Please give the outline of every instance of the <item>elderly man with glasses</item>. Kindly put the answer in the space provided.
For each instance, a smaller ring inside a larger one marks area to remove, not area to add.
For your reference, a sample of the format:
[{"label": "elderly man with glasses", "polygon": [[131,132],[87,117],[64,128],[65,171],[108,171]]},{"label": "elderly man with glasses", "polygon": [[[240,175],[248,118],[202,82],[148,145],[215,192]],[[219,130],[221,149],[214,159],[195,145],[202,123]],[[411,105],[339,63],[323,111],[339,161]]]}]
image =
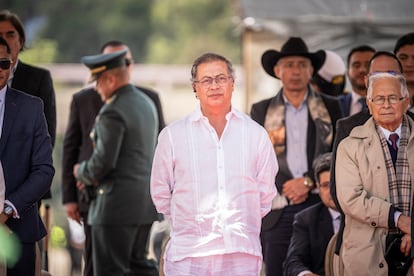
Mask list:
[{"label": "elderly man with glasses", "polygon": [[339,256],[344,264],[344,275],[405,275],[410,267],[411,231],[411,211],[414,181],[414,167],[409,165],[414,163],[414,135],[412,131],[414,123],[406,114],[409,104],[408,91],[404,77],[400,73],[389,71],[371,73],[368,77],[367,105],[372,116],[366,123],[353,129],[348,137],[343,140],[338,146],[336,163],[336,185],[338,201],[345,215],[345,224],[342,247]]}]

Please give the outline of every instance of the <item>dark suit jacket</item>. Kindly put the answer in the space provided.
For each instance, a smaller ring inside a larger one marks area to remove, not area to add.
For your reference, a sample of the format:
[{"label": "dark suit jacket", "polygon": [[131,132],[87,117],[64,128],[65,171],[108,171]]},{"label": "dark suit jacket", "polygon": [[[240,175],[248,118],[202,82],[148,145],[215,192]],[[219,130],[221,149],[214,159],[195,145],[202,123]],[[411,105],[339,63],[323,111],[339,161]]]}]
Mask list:
[{"label": "dark suit jacket", "polygon": [[[338,210],[343,214],[343,212],[339,204],[338,199],[336,193],[336,180],[335,171],[336,157],[337,149],[339,144],[344,138],[348,137],[353,128],[360,125],[363,125],[371,116],[368,109],[365,109],[351,116],[338,120],[336,124],[336,133],[333,145],[332,154],[332,160],[330,174],[330,192]],[[340,247],[342,243],[342,235],[345,225],[345,219],[342,219],[337,239],[337,243],[335,249],[335,253],[339,254]],[[408,111],[407,110],[407,115],[414,119],[414,114]]]},{"label": "dark suit jacket", "polygon": [[337,97],[338,100],[343,114],[345,117],[350,115],[350,109],[352,97],[352,93],[345,93]]},{"label": "dark suit jacket", "polygon": [[[309,118],[307,140],[307,158],[309,171],[308,175],[313,178],[312,163],[315,157],[315,149],[314,145],[316,129],[310,115]],[[343,116],[338,102],[336,98],[323,94],[319,94],[321,97],[329,113],[331,119],[335,137],[335,125],[337,120]],[[273,98],[269,98],[253,104],[251,111],[251,118],[263,126],[267,110],[270,103]],[[279,164],[279,170],[275,182],[279,193],[282,193],[283,184],[287,181],[293,178],[293,177],[286,163],[282,162],[278,158]],[[262,229],[265,230],[270,228],[278,222],[282,210],[273,210],[263,218]],[[319,201],[319,196],[315,194],[310,194],[307,200],[303,203],[296,205],[290,205],[284,208],[292,208],[294,212],[301,210]]]},{"label": "dark suit jacket", "polygon": [[91,202],[88,220],[89,225],[131,225],[150,224],[157,219],[157,214],[150,196],[149,186],[152,161],[158,132],[158,126],[156,110],[147,97],[141,93],[133,85],[126,85],[118,89],[116,93],[100,110],[93,130],[94,134],[93,141],[96,146],[92,154],[88,160],[81,162],[78,171],[78,179],[84,184],[97,187],[97,198]]},{"label": "dark suit jacket", "polygon": [[328,244],[334,232],[332,222],[332,218],[327,207],[321,202],[299,212],[295,216],[293,226],[293,231],[286,259],[284,265],[284,274],[288,276],[295,276],[304,270],[308,270],[319,275],[324,275],[324,266],[325,252]]},{"label": "dark suit jacket", "polygon": [[12,82],[11,87],[15,89],[19,90],[31,95],[36,96],[42,99],[44,107],[44,112],[46,119],[49,133],[51,137],[52,146],[55,142],[56,132],[56,112],[55,93],[51,76],[49,71],[45,69],[37,67],[32,66],[24,63],[19,60]]},{"label": "dark suit jacket", "polygon": [[[88,204],[81,195],[76,187],[76,180],[73,175],[73,165],[88,159],[91,155],[93,151],[92,141],[90,137],[90,133],[95,123],[95,119],[99,111],[103,105],[101,98],[94,88],[86,88],[74,94],[72,100],[70,108],[69,121],[67,126],[63,144],[62,167],[62,200],[63,204],[71,202],[79,202],[79,207],[81,212],[87,212],[88,208]],[[145,87],[137,86],[137,88],[150,98],[153,102],[157,110],[159,127],[159,132],[165,127],[165,123],[160,100],[158,93]]]},{"label": "dark suit jacket", "polygon": [[43,112],[43,106],[42,102],[39,98],[31,96],[11,88],[7,89],[5,101],[5,109],[2,133],[0,141],[0,156],[4,172],[6,191],[6,199],[10,201],[17,209],[20,219],[9,219],[6,223],[11,230],[16,233],[21,242],[34,242],[39,240],[46,235],[46,231],[38,213],[37,202],[49,189],[53,179],[54,171],[52,160],[52,148],[50,138],[48,134],[46,121]]}]

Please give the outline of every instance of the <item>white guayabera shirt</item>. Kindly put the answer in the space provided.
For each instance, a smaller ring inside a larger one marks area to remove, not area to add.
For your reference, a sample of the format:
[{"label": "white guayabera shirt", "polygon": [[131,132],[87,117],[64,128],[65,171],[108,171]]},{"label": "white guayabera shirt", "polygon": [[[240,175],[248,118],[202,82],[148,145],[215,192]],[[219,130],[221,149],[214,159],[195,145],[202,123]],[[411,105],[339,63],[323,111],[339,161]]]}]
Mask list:
[{"label": "white guayabera shirt", "polygon": [[232,253],[245,253],[262,258],[260,239],[261,219],[270,211],[272,200],[276,196],[275,177],[278,170],[278,165],[272,144],[266,131],[245,114],[233,108],[226,116],[227,123],[220,139],[208,120],[201,112],[200,107],[183,119],[168,125],[160,134],[154,158],[151,179],[151,195],[157,210],[165,215],[171,226],[170,241],[167,246],[165,257],[171,261],[179,261],[189,257],[199,257]]}]

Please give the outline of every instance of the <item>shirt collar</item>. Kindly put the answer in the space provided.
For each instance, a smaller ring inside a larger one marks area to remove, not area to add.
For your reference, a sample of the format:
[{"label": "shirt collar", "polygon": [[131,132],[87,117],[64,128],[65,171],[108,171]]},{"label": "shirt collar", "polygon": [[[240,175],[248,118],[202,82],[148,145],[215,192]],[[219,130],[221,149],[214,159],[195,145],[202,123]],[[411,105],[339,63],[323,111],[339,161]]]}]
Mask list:
[{"label": "shirt collar", "polygon": [[[303,107],[305,102],[306,102],[309,92],[308,90],[307,90],[303,99],[299,107],[298,108],[294,108],[298,110],[302,108]],[[282,95],[285,103],[288,104],[293,107],[293,105],[292,105],[284,94],[283,92]]]},{"label": "shirt collar", "polygon": [[[196,109],[190,116],[190,120],[193,121],[198,121],[204,118],[208,118],[202,114],[201,107],[199,103],[198,102]],[[242,118],[242,114],[240,114],[237,110],[232,107],[231,106],[231,110],[226,115],[226,120],[229,121],[229,119],[233,116],[240,118]]]},{"label": "shirt collar", "polygon": [[8,81],[9,86],[11,87],[12,81],[14,77],[14,74],[17,68],[19,61],[18,59],[17,59],[10,71]]},{"label": "shirt collar", "polygon": [[383,133],[386,139],[389,140],[389,138],[390,134],[395,133],[399,136],[397,137],[401,137],[401,128],[402,124],[400,124],[398,128],[396,130],[392,132],[380,126],[379,127]]},{"label": "shirt collar", "polygon": [[350,93],[352,93],[351,95],[352,103],[354,104],[358,102],[360,98],[362,98],[360,95],[353,91]]},{"label": "shirt collar", "polygon": [[340,217],[340,213],[337,211],[328,207],[328,210],[333,220],[337,219],[338,217],[339,215]]}]

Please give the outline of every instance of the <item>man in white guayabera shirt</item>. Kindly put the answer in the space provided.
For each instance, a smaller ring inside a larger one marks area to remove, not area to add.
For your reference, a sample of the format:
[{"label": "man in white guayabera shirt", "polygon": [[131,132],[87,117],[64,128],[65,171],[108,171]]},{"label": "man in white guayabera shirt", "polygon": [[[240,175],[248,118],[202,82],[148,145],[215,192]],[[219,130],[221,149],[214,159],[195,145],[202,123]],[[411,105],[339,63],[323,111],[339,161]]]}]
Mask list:
[{"label": "man in white guayabera shirt", "polygon": [[234,87],[234,75],[232,64],[224,57],[210,52],[196,59],[191,70],[193,90],[200,104],[195,111],[183,119],[169,125],[160,133],[158,144],[154,158],[151,179],[151,195],[157,210],[165,215],[171,226],[170,239],[166,246],[163,269],[166,275],[259,275],[262,263],[260,239],[261,218],[271,210],[271,203],[277,192],[274,183],[278,167],[272,144],[265,130],[246,115],[232,107],[231,100]]}]

